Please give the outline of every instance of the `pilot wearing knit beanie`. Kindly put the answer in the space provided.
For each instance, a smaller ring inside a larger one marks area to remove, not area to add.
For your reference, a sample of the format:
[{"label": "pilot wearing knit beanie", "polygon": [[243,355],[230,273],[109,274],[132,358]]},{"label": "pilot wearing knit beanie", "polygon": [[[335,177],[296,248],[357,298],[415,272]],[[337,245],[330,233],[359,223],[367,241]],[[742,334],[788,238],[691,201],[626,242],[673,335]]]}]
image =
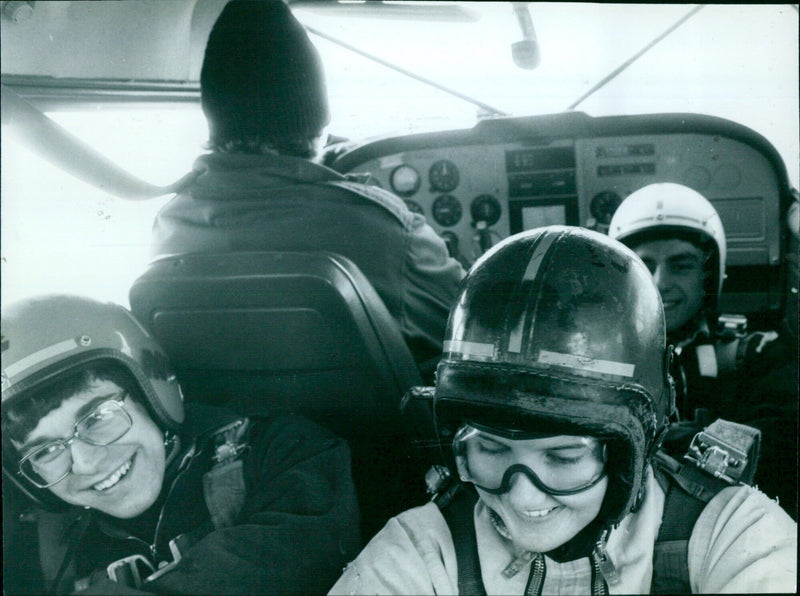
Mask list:
[{"label": "pilot wearing knit beanie", "polygon": [[329,121],[328,103],[322,64],[319,55],[303,27],[295,18],[285,3],[279,0],[234,0],[225,6],[209,35],[200,77],[203,110],[208,122],[211,145],[217,148],[253,148],[265,143],[276,148],[303,139],[309,140],[319,136]]}]

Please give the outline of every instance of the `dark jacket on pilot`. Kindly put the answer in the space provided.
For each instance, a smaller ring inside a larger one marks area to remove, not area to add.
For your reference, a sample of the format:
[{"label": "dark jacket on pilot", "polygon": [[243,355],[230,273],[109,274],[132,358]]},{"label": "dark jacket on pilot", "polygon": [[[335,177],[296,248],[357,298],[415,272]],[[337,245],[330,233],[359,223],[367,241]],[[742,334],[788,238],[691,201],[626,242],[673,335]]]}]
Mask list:
[{"label": "dark jacket on pilot", "polygon": [[431,380],[441,349],[447,317],[465,271],[448,253],[445,243],[420,215],[410,213],[402,200],[381,188],[359,184],[311,161],[330,117],[322,60],[304,29],[283,1],[234,1],[226,4],[209,35],[200,77],[202,107],[209,126],[209,141],[214,153],[200,157],[193,168],[200,175],[162,210],[155,222],[152,242],[154,255],[194,252],[262,251],[331,251],[349,258],[363,271],[394,318],[425,378]]},{"label": "dark jacket on pilot", "polygon": [[464,272],[460,264],[449,256],[444,242],[426,222],[423,216],[409,211],[401,199],[379,188],[351,181],[331,170],[303,159],[290,156],[213,153],[197,158],[194,168],[201,173],[191,185],[167,204],[158,215],[153,228],[153,253],[157,255],[192,252],[267,251],[332,251],[351,259],[370,281],[395,320],[423,374],[431,375],[435,360],[439,356],[447,318]]}]

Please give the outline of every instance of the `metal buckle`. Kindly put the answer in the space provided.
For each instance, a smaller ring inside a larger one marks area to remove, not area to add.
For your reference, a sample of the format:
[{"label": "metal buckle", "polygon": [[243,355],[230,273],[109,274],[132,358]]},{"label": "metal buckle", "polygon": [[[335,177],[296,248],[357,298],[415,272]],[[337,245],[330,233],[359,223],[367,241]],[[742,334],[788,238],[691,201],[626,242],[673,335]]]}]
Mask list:
[{"label": "metal buckle", "polygon": [[181,535],[169,541],[169,547],[173,560],[169,562],[165,561],[159,563],[159,568],[148,576],[145,580],[145,583],[156,579],[167,573],[177,566],[182,557],[177,543],[184,535]]},{"label": "metal buckle", "polygon": [[738,314],[721,314],[718,318],[717,323],[718,327],[717,328],[718,334],[724,337],[744,337],[747,333],[748,320],[746,316]]},{"label": "metal buckle", "polygon": [[144,570],[149,576],[154,570],[154,566],[143,555],[135,554],[116,561],[108,565],[107,572],[109,579],[117,583],[137,588],[138,589],[142,584],[142,578]]},{"label": "metal buckle", "polygon": [[212,458],[216,465],[223,464],[236,459],[248,446],[247,440],[241,440],[249,426],[249,422],[245,419],[239,419],[219,430],[214,433],[215,446],[214,447],[215,451]]},{"label": "metal buckle", "polygon": [[714,476],[732,484],[738,483],[748,463],[748,453],[727,442],[722,440],[714,434],[715,426],[722,421],[718,420],[703,431],[695,435],[692,440],[685,458],[701,469]]},{"label": "metal buckle", "polygon": [[139,554],[132,555],[108,564],[107,570],[108,578],[117,583],[126,585],[130,587],[140,588],[143,583],[154,580],[170,571],[180,562],[182,557],[177,542],[182,539],[182,534],[169,542],[169,547],[173,560],[160,562],[157,570],[147,558]]},{"label": "metal buckle", "polygon": [[425,478],[426,492],[434,498],[440,494],[443,490],[447,488],[451,481],[451,474],[447,467],[440,465],[434,465],[425,473]]}]

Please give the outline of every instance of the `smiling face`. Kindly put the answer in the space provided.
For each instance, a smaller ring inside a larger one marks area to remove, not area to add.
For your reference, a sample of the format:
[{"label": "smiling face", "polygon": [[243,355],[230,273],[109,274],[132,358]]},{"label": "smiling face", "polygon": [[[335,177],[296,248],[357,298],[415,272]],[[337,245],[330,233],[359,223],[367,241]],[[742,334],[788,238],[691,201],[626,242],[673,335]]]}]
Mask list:
[{"label": "smiling face", "polygon": [[706,276],[704,265],[706,258],[704,251],[692,243],[678,239],[664,239],[644,242],[635,247],[634,250],[651,272],[661,295],[668,333],[678,330],[701,310],[705,295],[704,287]]},{"label": "smiling face", "polygon": [[[116,441],[104,446],[91,445],[77,438],[71,441],[68,450],[72,463],[67,477],[48,488],[59,498],[73,505],[92,508],[118,518],[132,518],[142,513],[154,503],[160,492],[165,470],[165,451],[162,432],[141,405],[127,396],[122,403],[132,422],[130,429]],[[84,389],[74,394],[42,418],[21,444],[14,444],[24,457],[48,441],[69,439],[73,434],[77,422],[85,417],[102,403],[111,399],[121,399],[126,392],[113,381],[94,379]]]},{"label": "smiling face", "polygon": [[[566,543],[597,517],[606,493],[608,478],[601,475],[604,469],[604,452],[594,439],[564,435],[532,439],[515,440],[485,432],[481,432],[469,440],[470,444],[456,457],[461,475],[474,483],[482,501],[500,517],[515,547],[535,552],[548,552]],[[497,485],[509,466],[524,465],[537,476],[541,482],[554,489],[557,482],[563,484],[568,481],[575,487],[590,486],[574,494],[556,496],[542,489],[525,473],[513,473],[505,493],[495,494],[480,487],[482,483]]]}]

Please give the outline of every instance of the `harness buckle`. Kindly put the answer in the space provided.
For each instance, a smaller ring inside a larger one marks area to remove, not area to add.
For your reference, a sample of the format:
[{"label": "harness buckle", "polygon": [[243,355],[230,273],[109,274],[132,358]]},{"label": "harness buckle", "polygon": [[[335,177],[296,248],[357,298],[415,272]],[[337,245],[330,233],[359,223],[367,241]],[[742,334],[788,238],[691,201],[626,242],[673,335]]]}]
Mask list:
[{"label": "harness buckle", "polygon": [[156,570],[148,576],[145,580],[147,582],[154,580],[172,570],[181,561],[182,557],[178,543],[182,539],[184,535],[179,535],[179,536],[171,540],[168,545],[173,559],[172,561],[164,561],[158,564],[158,570]]},{"label": "harness buckle", "polygon": [[142,577],[150,575],[154,572],[154,567],[143,555],[135,554],[120,559],[109,564],[107,568],[107,576],[114,582],[139,589],[143,582]]},{"label": "harness buckle", "polygon": [[760,431],[748,426],[719,419],[693,437],[688,452],[684,457],[702,470],[731,484],[751,481],[754,474],[760,448]]},{"label": "harness buckle", "polygon": [[211,457],[217,466],[235,460],[248,446],[246,435],[249,428],[249,420],[245,418],[236,421],[216,431],[213,436],[214,453]]},{"label": "harness buckle", "polygon": [[723,338],[729,339],[745,337],[747,333],[748,321],[746,316],[739,314],[720,314],[717,320],[717,334]]},{"label": "harness buckle", "polygon": [[144,556],[140,554],[131,555],[113,562],[107,566],[107,576],[114,582],[139,589],[145,583],[157,579],[172,570],[182,559],[179,543],[185,541],[186,536],[182,534],[169,541],[169,547],[172,557],[172,561],[163,561],[158,564],[158,569]]},{"label": "harness buckle", "polygon": [[442,465],[433,465],[428,470],[425,475],[426,492],[434,498],[435,498],[444,490],[448,487],[451,482],[452,476],[448,468]]}]

